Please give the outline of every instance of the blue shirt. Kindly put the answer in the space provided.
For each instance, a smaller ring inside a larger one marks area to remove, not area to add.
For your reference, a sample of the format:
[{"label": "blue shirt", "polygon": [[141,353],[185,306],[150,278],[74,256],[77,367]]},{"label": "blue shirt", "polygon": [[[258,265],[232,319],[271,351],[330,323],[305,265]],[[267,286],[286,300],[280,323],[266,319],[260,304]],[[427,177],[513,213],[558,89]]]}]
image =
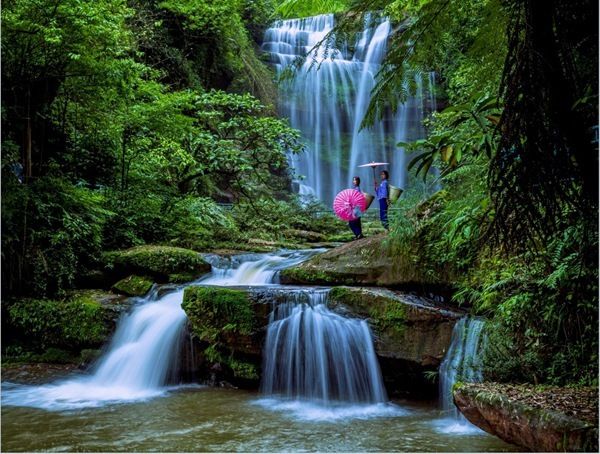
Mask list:
[{"label": "blue shirt", "polygon": [[387,199],[389,196],[388,182],[387,180],[383,180],[377,188],[376,193],[378,200],[385,199]]},{"label": "blue shirt", "polygon": [[360,188],[360,186],[354,186],[354,189],[360,192],[362,192]]}]

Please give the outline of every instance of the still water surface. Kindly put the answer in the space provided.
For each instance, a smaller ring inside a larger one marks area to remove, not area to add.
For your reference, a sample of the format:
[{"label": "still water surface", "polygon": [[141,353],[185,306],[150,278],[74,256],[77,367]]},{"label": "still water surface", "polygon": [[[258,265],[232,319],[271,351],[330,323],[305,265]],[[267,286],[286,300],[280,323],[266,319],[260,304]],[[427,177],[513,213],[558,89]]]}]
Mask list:
[{"label": "still water surface", "polygon": [[[453,422],[439,419],[439,410],[433,405],[406,403],[323,409],[314,404],[302,404],[263,398],[259,393],[203,387],[188,387],[169,391],[165,396],[138,402],[108,404],[101,407],[56,411],[50,411],[38,408],[2,405],[2,426],[1,451],[91,451],[220,452],[242,451],[249,452],[318,452],[397,451],[462,452],[517,451],[517,448],[478,430],[459,431],[462,433],[443,433],[452,429]],[[15,385],[4,383],[3,390],[9,389]]]}]

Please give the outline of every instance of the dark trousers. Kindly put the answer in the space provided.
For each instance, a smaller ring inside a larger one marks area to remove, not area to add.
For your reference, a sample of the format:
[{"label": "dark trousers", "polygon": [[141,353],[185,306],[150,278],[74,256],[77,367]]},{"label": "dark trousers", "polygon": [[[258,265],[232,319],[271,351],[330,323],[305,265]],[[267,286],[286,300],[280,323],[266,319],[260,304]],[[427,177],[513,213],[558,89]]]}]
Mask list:
[{"label": "dark trousers", "polygon": [[362,234],[361,218],[357,218],[357,219],[349,221],[348,223],[350,228],[356,237],[357,237]]},{"label": "dark trousers", "polygon": [[387,214],[388,208],[387,199],[383,198],[384,199],[379,199],[380,215],[380,219],[382,224],[385,229],[389,228],[388,222],[388,218]]}]

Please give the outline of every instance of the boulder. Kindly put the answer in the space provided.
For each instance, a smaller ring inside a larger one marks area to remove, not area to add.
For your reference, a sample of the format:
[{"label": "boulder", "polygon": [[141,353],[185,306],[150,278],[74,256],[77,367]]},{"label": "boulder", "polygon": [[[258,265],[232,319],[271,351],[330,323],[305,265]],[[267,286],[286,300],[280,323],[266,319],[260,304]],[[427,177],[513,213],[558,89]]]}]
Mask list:
[{"label": "boulder", "polygon": [[[541,407],[536,401],[544,400],[533,391],[520,392],[521,398],[513,392],[507,393],[514,386],[489,383],[479,384],[465,384],[459,383],[454,388],[453,392],[455,404],[468,420],[487,432],[507,441],[532,451],[551,452],[565,451],[570,452],[598,452],[597,390],[592,390],[591,395],[595,400],[596,416],[586,421],[556,410],[547,405]],[[557,396],[551,396],[550,402]]]},{"label": "boulder", "polygon": [[430,272],[422,266],[415,257],[392,254],[386,244],[387,233],[351,242],[318,255],[299,265],[282,271],[281,276],[281,282],[285,284],[338,285],[365,285],[395,287],[418,287],[439,288],[448,287],[456,280],[449,271],[441,270],[435,273]]},{"label": "boulder", "polygon": [[132,275],[128,277],[119,281],[112,286],[112,290],[117,293],[129,296],[143,296],[149,292],[153,285],[153,281],[145,277]]},{"label": "boulder", "polygon": [[105,272],[117,281],[131,275],[146,276],[158,283],[171,282],[184,282],[191,281],[206,273],[211,272],[211,265],[204,260],[201,254],[191,250],[175,247],[146,245],[131,248],[126,250],[108,252],[104,254]]},{"label": "boulder", "polygon": [[246,291],[225,288],[211,287],[189,286],[185,290],[182,306],[188,317],[189,330],[199,343],[203,351],[203,355],[206,360],[205,369],[222,371],[225,378],[242,385],[249,384],[258,384],[261,359],[262,337],[259,332],[256,317],[253,311],[253,304]]}]

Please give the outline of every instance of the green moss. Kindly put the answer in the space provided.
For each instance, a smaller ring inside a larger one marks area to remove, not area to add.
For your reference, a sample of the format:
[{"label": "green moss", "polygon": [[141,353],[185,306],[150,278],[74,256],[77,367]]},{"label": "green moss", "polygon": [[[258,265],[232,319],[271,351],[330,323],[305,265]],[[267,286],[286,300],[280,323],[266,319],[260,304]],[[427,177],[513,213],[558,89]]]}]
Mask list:
[{"label": "green moss", "polygon": [[235,377],[243,379],[258,380],[259,376],[255,365],[247,362],[239,361],[232,359],[228,361],[228,365],[232,370]]},{"label": "green moss", "polygon": [[298,266],[282,270],[280,275],[284,283],[312,284],[321,285],[337,285],[341,284],[346,285],[351,285],[356,284],[355,279],[345,274],[328,271],[320,269],[314,269]]},{"label": "green moss", "polygon": [[106,270],[114,275],[121,277],[134,274],[149,276],[160,281],[167,281],[171,275],[189,275],[197,277],[211,270],[211,266],[197,252],[187,249],[177,247],[145,245],[136,247],[121,251],[114,251],[104,254],[104,261]]},{"label": "green moss", "polygon": [[193,331],[199,339],[210,342],[217,341],[223,341],[225,336],[230,334],[247,335],[251,333],[253,326],[253,314],[251,301],[246,293],[242,291],[221,288],[195,287],[191,286],[185,290],[182,306],[188,317]]},{"label": "green moss", "polygon": [[172,283],[187,283],[195,280],[198,276],[192,273],[172,273],[174,274],[169,274],[168,281]]},{"label": "green moss", "polygon": [[342,304],[348,307],[356,313],[367,316],[371,319],[371,323],[376,326],[382,331],[391,330],[398,334],[402,334],[405,327],[406,317],[406,307],[402,302],[392,298],[363,290],[343,287],[333,287],[329,294],[329,300],[334,303]]},{"label": "green moss", "polygon": [[112,288],[115,292],[126,295],[131,296],[142,296],[148,293],[152,287],[153,281],[145,277],[132,275],[115,283]]},{"label": "green moss", "polygon": [[85,295],[79,295],[67,301],[25,299],[12,302],[8,308],[9,326],[17,337],[37,348],[44,349],[51,347],[71,349],[78,349],[88,346],[98,346],[106,340],[107,330],[104,322],[105,318],[104,309],[98,302]]},{"label": "green moss", "polygon": [[257,379],[258,375],[254,366],[248,363],[234,359],[235,352],[244,346],[255,327],[254,315],[251,301],[246,292],[230,289],[202,287],[188,287],[185,291],[182,306],[188,317],[191,329],[194,335],[206,344],[204,354],[209,361],[222,363],[230,368],[235,377]]}]

